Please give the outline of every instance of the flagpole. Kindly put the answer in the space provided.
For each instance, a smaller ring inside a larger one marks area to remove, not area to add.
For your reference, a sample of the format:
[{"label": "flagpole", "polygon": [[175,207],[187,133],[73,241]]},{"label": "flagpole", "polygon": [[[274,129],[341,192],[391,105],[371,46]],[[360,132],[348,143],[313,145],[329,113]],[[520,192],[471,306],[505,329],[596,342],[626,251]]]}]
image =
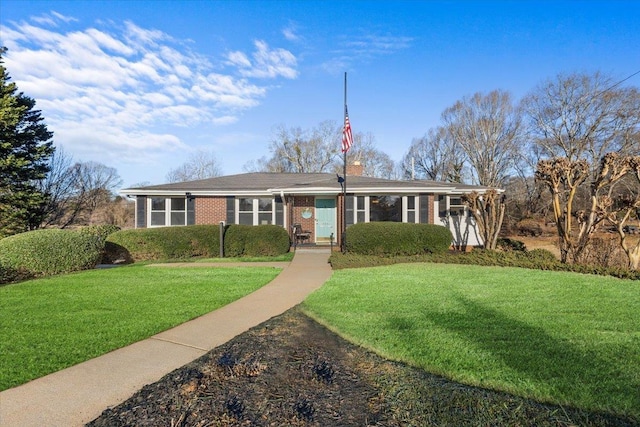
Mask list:
[{"label": "flagpole", "polygon": [[[343,176],[344,180],[342,188],[343,193],[342,208],[343,217],[342,220],[341,241],[341,245],[342,253],[346,253],[346,243],[345,239],[346,233],[346,221],[347,217],[346,210],[346,198],[347,176],[347,150],[343,150]],[[344,77],[344,115],[343,122],[345,121],[347,112],[347,72],[345,72]]]}]

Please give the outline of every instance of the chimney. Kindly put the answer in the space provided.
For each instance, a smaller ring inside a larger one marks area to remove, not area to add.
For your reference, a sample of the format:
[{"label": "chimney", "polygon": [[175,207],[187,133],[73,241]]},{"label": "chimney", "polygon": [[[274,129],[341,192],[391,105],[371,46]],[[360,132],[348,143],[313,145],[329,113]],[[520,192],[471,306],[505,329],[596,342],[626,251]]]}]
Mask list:
[{"label": "chimney", "polygon": [[347,168],[346,172],[348,176],[363,176],[364,167],[363,166],[359,161],[355,161],[351,164],[347,165]]}]

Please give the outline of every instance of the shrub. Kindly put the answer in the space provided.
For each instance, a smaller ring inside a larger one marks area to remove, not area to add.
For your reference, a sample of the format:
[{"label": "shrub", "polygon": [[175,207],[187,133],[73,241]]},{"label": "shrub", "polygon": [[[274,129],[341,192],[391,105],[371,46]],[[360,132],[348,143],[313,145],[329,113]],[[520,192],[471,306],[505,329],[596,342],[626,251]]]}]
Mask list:
[{"label": "shrub", "polygon": [[121,228],[115,225],[107,224],[102,225],[93,225],[81,228],[78,231],[82,233],[93,235],[100,237],[104,242],[109,235],[121,230]]},{"label": "shrub", "polygon": [[518,235],[523,236],[530,236],[534,237],[539,236],[543,234],[543,230],[541,224],[537,221],[533,219],[529,218],[525,218],[516,223],[516,230]]},{"label": "shrub", "polygon": [[23,272],[23,273],[13,268],[8,267],[0,264],[0,285],[9,283],[29,278],[29,275]]},{"label": "shrub", "polygon": [[251,227],[245,245],[245,256],[275,256],[284,254],[289,252],[291,244],[287,231],[282,227],[275,225],[261,225],[259,226]]},{"label": "shrub", "polygon": [[558,260],[554,254],[550,251],[545,249],[534,249],[525,253],[527,258],[533,262],[542,264],[547,263],[558,263]]},{"label": "shrub", "polygon": [[282,227],[275,225],[261,225],[257,226],[241,225],[229,225],[225,233],[224,246],[224,254],[228,257],[257,256],[274,256],[283,254],[288,252],[290,248],[290,240],[287,231]]},{"label": "shrub", "polygon": [[182,227],[167,227],[123,230],[110,234],[107,238],[105,246],[105,261],[112,262],[123,259],[127,262],[150,260],[185,259],[195,257],[219,257],[219,225],[194,225]]},{"label": "shrub", "polygon": [[0,263],[6,271],[19,273],[23,278],[58,274],[93,268],[100,260],[104,246],[101,238],[95,235],[68,230],[52,229],[44,229],[18,234],[0,240]]},{"label": "shrub", "polygon": [[448,250],[452,241],[452,233],[445,227],[432,224],[422,224],[387,222],[356,223],[347,229],[346,243],[347,251],[359,254],[380,255],[411,255],[429,253],[442,253]]},{"label": "shrub", "polygon": [[497,246],[504,251],[526,251],[526,245],[521,241],[508,238],[499,238],[497,242]]},{"label": "shrub", "polygon": [[229,225],[226,229],[224,239],[224,257],[240,257],[244,255],[245,247],[249,232],[253,226],[247,225]]},{"label": "shrub", "polygon": [[533,269],[560,271],[568,271],[587,274],[607,275],[623,279],[640,280],[640,271],[617,268],[608,268],[590,265],[570,264],[564,264],[557,260],[553,253],[544,249],[537,249],[527,252],[504,252],[478,249],[468,253],[453,252],[407,256],[389,256],[333,253],[329,260],[333,269],[356,268],[378,266],[412,262],[428,262],[493,266],[517,267]]}]

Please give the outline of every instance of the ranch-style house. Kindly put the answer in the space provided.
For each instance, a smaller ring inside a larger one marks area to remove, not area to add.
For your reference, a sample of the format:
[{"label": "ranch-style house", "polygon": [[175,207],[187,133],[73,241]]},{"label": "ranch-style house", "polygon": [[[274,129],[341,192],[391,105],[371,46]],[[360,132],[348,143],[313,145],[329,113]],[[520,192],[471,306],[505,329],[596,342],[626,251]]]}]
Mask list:
[{"label": "ranch-style house", "polygon": [[136,199],[135,228],[193,225],[198,224],[276,224],[288,230],[293,240],[294,226],[305,232],[305,242],[319,244],[340,243],[343,217],[346,217],[346,227],[359,222],[388,221],[439,224],[450,228],[454,239],[452,244],[458,247],[477,246],[482,242],[472,218],[462,200],[462,195],[474,191],[483,192],[488,188],[461,184],[419,180],[392,180],[362,176],[362,165],[354,164],[347,167],[347,180],[346,197],[343,201],[342,184],[335,173],[246,173],[192,181],[123,189],[120,193]]}]

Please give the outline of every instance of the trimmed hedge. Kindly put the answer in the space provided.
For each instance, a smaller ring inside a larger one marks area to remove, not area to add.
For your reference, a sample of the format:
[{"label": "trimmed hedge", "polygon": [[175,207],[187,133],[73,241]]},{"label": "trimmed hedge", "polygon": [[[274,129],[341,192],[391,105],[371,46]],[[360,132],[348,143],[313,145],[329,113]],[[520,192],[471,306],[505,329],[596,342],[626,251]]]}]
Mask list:
[{"label": "trimmed hedge", "polygon": [[332,253],[329,260],[333,269],[357,268],[390,265],[400,263],[426,262],[491,266],[516,267],[542,270],[575,272],[579,273],[611,276],[623,279],[640,280],[640,271],[575,264],[562,264],[550,251],[543,249],[536,249],[529,251],[512,251],[506,252],[477,249],[468,253],[452,252],[433,254],[389,256],[369,255],[364,255],[352,253],[343,254],[336,252]]},{"label": "trimmed hedge", "polygon": [[127,262],[151,260],[185,259],[195,257],[219,257],[219,225],[193,225],[191,226],[136,229],[123,230],[110,234],[106,240],[104,261],[111,263],[121,259]]},{"label": "trimmed hedge", "polygon": [[22,274],[18,271],[12,268],[0,264],[0,285],[15,282],[24,279],[28,278],[28,274]]},{"label": "trimmed hedge", "polygon": [[413,255],[429,253],[444,253],[450,248],[453,237],[449,229],[440,225],[390,222],[370,222],[354,224],[348,228],[346,238],[346,247],[348,252],[367,255],[383,255],[387,256],[408,255]]},{"label": "trimmed hedge", "polygon": [[290,249],[290,240],[287,231],[282,227],[275,225],[261,225],[257,226],[241,225],[229,225],[226,230],[224,242],[224,254],[228,257],[257,256],[275,256],[287,253]]},{"label": "trimmed hedge", "polygon": [[21,279],[25,278],[58,274],[94,268],[101,258],[104,245],[101,237],[93,234],[70,230],[50,229],[44,229],[27,232],[11,236],[0,240],[0,263],[9,276],[17,276]]},{"label": "trimmed hedge", "polygon": [[103,225],[93,225],[80,228],[78,231],[82,233],[93,235],[100,237],[102,240],[104,242],[108,236],[122,229],[119,226],[107,224]]},{"label": "trimmed hedge", "polygon": [[[182,227],[170,227],[124,230],[113,233],[107,237],[105,251],[105,262],[114,262],[121,259],[127,262],[150,260],[186,259],[196,257],[218,257],[220,252],[219,241],[219,225],[193,225]],[[224,254],[228,257],[257,256],[274,256],[283,254],[288,252],[290,247],[289,237],[285,229],[279,226],[273,225],[248,226],[242,225],[230,225],[225,228],[224,243]]]}]

